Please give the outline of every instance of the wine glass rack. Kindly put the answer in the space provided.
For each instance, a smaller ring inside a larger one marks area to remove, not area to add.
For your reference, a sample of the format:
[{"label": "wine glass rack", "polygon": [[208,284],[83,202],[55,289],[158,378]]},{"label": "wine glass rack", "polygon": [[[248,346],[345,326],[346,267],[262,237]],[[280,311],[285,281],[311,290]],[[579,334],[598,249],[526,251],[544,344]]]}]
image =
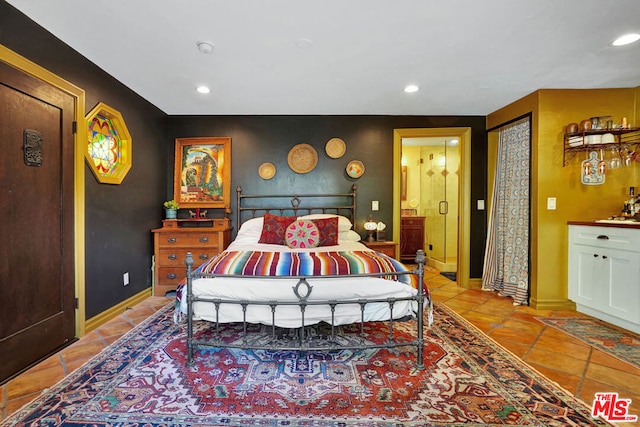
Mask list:
[{"label": "wine glass rack", "polygon": [[[608,129],[588,130],[572,133],[564,134],[563,166],[567,166],[570,160],[580,152],[598,151],[602,149],[609,149],[616,146],[620,152],[625,147],[632,152],[634,156],[639,156],[640,144],[640,128],[628,128],[624,129]],[[613,142],[601,143],[587,143],[588,137],[594,135],[603,135],[606,134],[613,134]]]}]

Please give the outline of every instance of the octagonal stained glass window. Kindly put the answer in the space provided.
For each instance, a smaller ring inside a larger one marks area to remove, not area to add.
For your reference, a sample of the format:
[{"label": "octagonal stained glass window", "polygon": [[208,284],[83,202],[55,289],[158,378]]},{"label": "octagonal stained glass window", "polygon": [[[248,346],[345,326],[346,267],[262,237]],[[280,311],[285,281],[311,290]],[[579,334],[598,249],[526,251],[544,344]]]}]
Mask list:
[{"label": "octagonal stained glass window", "polygon": [[97,180],[102,183],[115,184],[121,184],[131,167],[131,137],[120,113],[103,103],[99,103],[85,118],[88,128],[88,143],[85,156],[88,163]]}]

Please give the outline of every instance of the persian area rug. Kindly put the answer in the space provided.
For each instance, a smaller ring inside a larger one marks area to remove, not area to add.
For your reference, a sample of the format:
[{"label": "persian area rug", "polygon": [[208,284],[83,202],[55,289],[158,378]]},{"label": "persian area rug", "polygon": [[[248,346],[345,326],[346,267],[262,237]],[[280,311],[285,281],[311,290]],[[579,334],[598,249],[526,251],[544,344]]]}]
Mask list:
[{"label": "persian area rug", "polygon": [[598,349],[636,367],[640,368],[640,336],[629,331],[625,331],[611,326],[604,322],[596,319],[575,317],[576,318],[535,318],[539,321],[549,326],[553,327]]},{"label": "persian area rug", "polygon": [[[414,350],[402,349],[391,350],[303,352],[293,351],[255,351],[212,349],[196,352],[194,367],[185,367],[186,328],[173,324],[170,307],[159,311],[93,359],[12,416],[2,425],[57,426],[247,426],[451,426],[472,425],[505,426],[590,426],[609,425],[605,421],[591,418],[589,407],[517,359],[449,309],[441,305],[435,305],[435,325],[426,335],[425,370],[416,370]],[[380,343],[388,338],[387,324],[371,323],[366,326],[365,339]],[[415,322],[394,322],[394,334],[415,334]],[[224,325],[225,340],[238,340],[241,330],[238,325]],[[359,326],[342,327],[343,333],[359,334]],[[207,334],[205,322],[198,322],[198,335]],[[251,333],[260,334],[263,327],[254,326]]]}]

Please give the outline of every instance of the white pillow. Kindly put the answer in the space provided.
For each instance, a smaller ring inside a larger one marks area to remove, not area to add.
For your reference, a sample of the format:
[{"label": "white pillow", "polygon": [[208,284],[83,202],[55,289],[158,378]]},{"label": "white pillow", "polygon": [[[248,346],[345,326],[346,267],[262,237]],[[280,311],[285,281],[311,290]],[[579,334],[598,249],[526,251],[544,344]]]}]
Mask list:
[{"label": "white pillow", "polygon": [[247,220],[243,222],[237,234],[239,236],[249,235],[253,235],[257,233],[258,237],[259,237],[262,231],[264,221],[264,217],[258,217],[252,218]]},{"label": "white pillow", "polygon": [[341,215],[333,214],[308,214],[310,215],[299,216],[298,219],[323,219],[327,218],[338,217],[338,232],[343,232],[351,230],[352,224],[350,220],[346,217]]},{"label": "white pillow", "polygon": [[349,231],[339,232],[338,235],[338,241],[349,241],[358,242],[362,239],[360,235],[356,232],[353,230],[347,230]]}]

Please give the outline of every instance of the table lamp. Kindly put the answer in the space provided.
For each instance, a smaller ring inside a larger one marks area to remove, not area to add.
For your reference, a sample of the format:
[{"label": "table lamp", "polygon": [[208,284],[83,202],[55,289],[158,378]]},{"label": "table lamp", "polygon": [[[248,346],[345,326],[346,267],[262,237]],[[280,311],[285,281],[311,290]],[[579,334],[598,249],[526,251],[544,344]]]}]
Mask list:
[{"label": "table lamp", "polygon": [[377,229],[377,222],[375,222],[369,215],[369,218],[365,221],[364,225],[364,229],[367,231],[368,235],[366,239],[367,242],[371,242],[375,241],[373,234]]}]

